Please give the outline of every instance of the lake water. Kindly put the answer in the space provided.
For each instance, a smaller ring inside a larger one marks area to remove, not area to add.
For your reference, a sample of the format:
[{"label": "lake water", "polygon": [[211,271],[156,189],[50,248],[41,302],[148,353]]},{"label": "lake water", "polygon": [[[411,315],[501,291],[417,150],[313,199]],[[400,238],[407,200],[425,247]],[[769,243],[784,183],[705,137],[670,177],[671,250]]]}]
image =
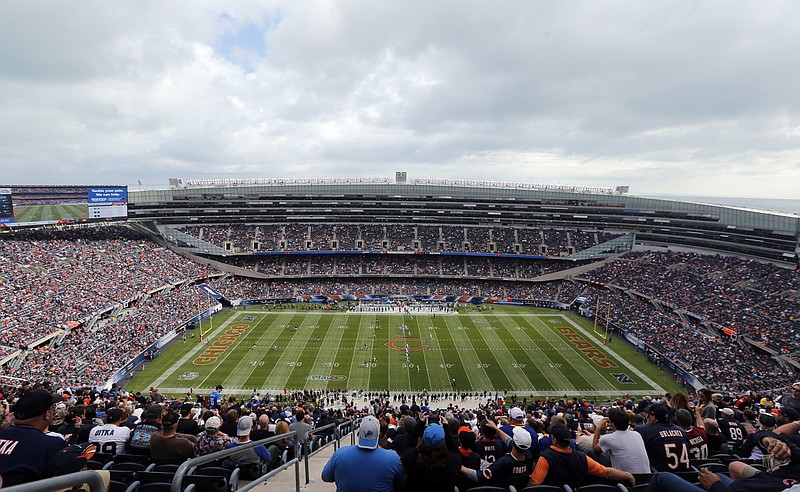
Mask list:
[{"label": "lake water", "polygon": [[646,197],[675,200],[698,202],[720,205],[724,205],[780,212],[785,212],[800,215],[800,199],[745,198],[729,197],[714,197],[702,196],[680,195],[659,195],[651,194]]}]

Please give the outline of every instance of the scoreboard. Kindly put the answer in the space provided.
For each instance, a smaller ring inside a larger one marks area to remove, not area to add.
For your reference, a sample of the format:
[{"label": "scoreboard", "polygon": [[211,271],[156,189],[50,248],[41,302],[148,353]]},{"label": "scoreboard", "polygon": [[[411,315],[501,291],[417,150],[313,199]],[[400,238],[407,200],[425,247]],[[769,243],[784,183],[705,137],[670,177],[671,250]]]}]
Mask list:
[{"label": "scoreboard", "polygon": [[3,223],[10,219],[13,220],[13,208],[12,197],[10,188],[0,188],[0,223]]},{"label": "scoreboard", "polygon": [[9,226],[33,226],[47,224],[62,224],[66,223],[123,220],[127,219],[128,190],[126,186],[70,186],[48,185],[0,185],[0,223]]}]

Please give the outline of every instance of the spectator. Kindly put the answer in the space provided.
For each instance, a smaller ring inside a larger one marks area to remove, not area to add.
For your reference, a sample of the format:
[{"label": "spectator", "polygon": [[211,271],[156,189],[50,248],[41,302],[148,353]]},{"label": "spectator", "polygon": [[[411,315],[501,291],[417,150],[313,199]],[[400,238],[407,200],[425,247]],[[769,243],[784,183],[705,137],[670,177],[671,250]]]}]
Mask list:
[{"label": "spectator", "polygon": [[177,433],[177,425],[179,421],[179,414],[169,411],[162,419],[162,430],[154,432],[151,436],[150,445],[150,453],[153,460],[156,464],[179,464],[196,456],[195,448],[196,438],[190,435],[182,435]]},{"label": "spectator", "polygon": [[136,424],[131,432],[130,439],[128,446],[128,452],[132,454],[150,455],[150,443],[152,435],[163,428],[161,423],[163,406],[155,404],[148,407],[144,413],[142,422]]},{"label": "spectator", "polygon": [[506,435],[513,435],[513,427],[520,427],[530,433],[532,442],[534,443],[538,442],[538,436],[535,430],[526,424],[526,416],[524,411],[518,407],[511,407],[508,414],[510,419],[509,425],[503,426],[500,428]]},{"label": "spectator", "polygon": [[488,424],[492,422],[485,418],[481,423],[480,428],[480,433],[481,437],[480,441],[476,442],[475,450],[479,454],[480,458],[491,465],[508,452],[504,442],[497,435],[496,427]]},{"label": "spectator", "polygon": [[652,405],[645,411],[648,415],[647,424],[635,427],[633,431],[641,433],[649,457],[651,466],[659,471],[691,471],[691,465],[688,450],[688,442],[685,432],[679,427],[669,422],[669,413],[666,407],[657,403]]},{"label": "spectator", "polygon": [[689,410],[684,409],[680,409],[676,412],[675,419],[676,423],[684,430],[688,441],[688,448],[690,460],[703,460],[708,458],[709,454],[708,436],[704,424],[700,407],[696,407],[694,417]]},{"label": "spectator", "polygon": [[196,436],[199,432],[199,426],[192,413],[193,407],[191,403],[185,403],[181,406],[180,411],[181,417],[177,425],[177,432],[180,434],[191,435]]},{"label": "spectator", "polygon": [[[633,473],[650,473],[650,464],[641,434],[629,429],[629,418],[627,412],[621,408],[611,408],[608,413],[608,417],[602,419],[596,424],[593,438],[592,447],[595,453],[602,454],[608,458],[613,468]],[[605,432],[609,426],[613,432],[606,434]]]},{"label": "spectator", "polygon": [[415,448],[408,449],[403,457],[402,462],[406,475],[406,483],[403,489],[410,492],[419,490],[432,491],[451,492],[456,484],[456,479],[462,465],[461,458],[458,453],[447,449],[445,441],[446,433],[443,427],[438,424],[430,424],[425,428],[420,445]]},{"label": "spectator", "polygon": [[378,447],[380,431],[380,424],[374,416],[367,416],[362,421],[358,431],[357,445],[342,447],[333,454],[323,469],[321,476],[324,482],[335,482],[338,490],[368,490],[378,492],[390,492],[403,485],[404,481],[404,471],[399,457],[395,452]]},{"label": "spectator", "polygon": [[3,444],[3,452],[0,452],[0,474],[3,480],[2,486],[7,487],[26,483],[49,477],[54,472],[49,465],[50,461],[62,450],[68,446],[64,439],[45,435],[53,416],[53,405],[63,399],[59,396],[51,394],[44,390],[39,389],[29,391],[17,400],[13,411],[15,418],[14,423],[6,429],[0,430],[0,439]]},{"label": "spectator", "polygon": [[312,425],[304,421],[305,416],[305,412],[301,409],[298,408],[295,415],[297,421],[288,426],[291,431],[296,431],[298,440],[301,445],[305,445],[307,443],[312,427]]},{"label": "spectator", "polygon": [[720,433],[725,437],[734,452],[736,452],[743,443],[746,435],[746,431],[742,425],[735,419],[735,413],[733,409],[729,407],[725,407],[720,410],[721,418],[718,419],[718,425],[720,429]]},{"label": "spectator", "polygon": [[703,419],[709,418],[712,419],[717,419],[717,408],[714,404],[712,400],[712,395],[711,391],[706,388],[701,388],[703,389],[698,390],[697,397],[698,395],[698,404],[701,408],[701,415]]},{"label": "spectator", "polygon": [[95,427],[91,430],[88,441],[96,445],[99,452],[112,455],[120,455],[125,453],[126,446],[130,438],[131,430],[123,425],[124,420],[127,418],[124,411],[119,408],[111,408],[106,412],[105,419],[106,423]]},{"label": "spectator", "polygon": [[196,442],[194,446],[196,455],[200,456],[220,451],[224,449],[234,442],[234,439],[219,430],[221,425],[220,417],[212,416],[207,419],[205,423],[205,430],[200,432],[197,436]]},{"label": "spectator", "polygon": [[[258,417],[258,427],[251,432],[251,439],[255,441],[259,441],[274,436],[275,432],[269,430],[270,424],[269,416],[265,413]],[[273,455],[274,459],[274,453],[270,453]]]},{"label": "spectator", "polygon": [[[462,466],[469,469],[480,470],[481,463],[481,459],[479,454],[475,452],[476,436],[472,429],[466,426],[462,426],[458,431],[459,451]],[[459,490],[466,490],[475,484],[466,477],[459,473],[456,479],[456,485]]]},{"label": "spectator", "polygon": [[778,438],[778,436],[774,431],[777,422],[775,416],[770,413],[765,413],[760,415],[758,420],[760,425],[760,429],[753,433],[749,434],[739,451],[740,456],[754,460],[761,460],[766,451],[766,447],[762,443],[763,437],[769,437]]},{"label": "spectator", "polygon": [[699,486],[671,473],[656,473],[649,482],[648,492],[780,492],[800,483],[800,448],[790,443],[786,443],[771,437],[764,437],[762,445],[779,460],[789,460],[788,464],[769,471],[755,473],[751,476],[735,480],[722,474],[715,474],[701,467],[698,474]]},{"label": "spectator", "polygon": [[580,451],[574,450],[570,447],[571,432],[564,426],[558,425],[551,428],[551,437],[554,444],[549,449],[542,452],[530,477],[530,485],[553,485],[557,486],[570,485],[573,489],[577,487],[581,480],[589,475],[614,480],[627,481],[631,486],[635,486],[635,479],[631,473],[613,468],[604,467]]},{"label": "spectator", "polygon": [[783,395],[779,398],[777,402],[781,407],[789,407],[798,412],[800,412],[800,381],[795,381],[797,382],[792,383],[790,392]]},{"label": "spectator", "polygon": [[417,443],[410,443],[412,433],[413,433],[417,423],[416,419],[410,415],[406,415],[401,418],[401,425],[399,425],[393,442],[393,448],[399,456],[403,456],[403,454],[407,448]]},{"label": "spectator", "polygon": [[533,457],[529,451],[532,443],[531,434],[519,426],[513,427],[513,436],[507,435],[492,422],[490,424],[496,431],[500,437],[511,450],[508,454],[504,455],[480,473],[465,467],[461,467],[461,472],[471,480],[477,482],[481,485],[494,485],[507,488],[511,485],[520,490],[525,487],[533,468]]},{"label": "spectator", "polygon": [[[223,465],[227,467],[233,467],[245,465],[250,465],[258,468],[258,472],[251,472],[259,475],[263,474],[266,470],[271,460],[270,453],[264,445],[260,445],[247,449],[245,449],[229,457],[224,461]],[[239,418],[237,425],[237,434],[238,440],[228,445],[228,449],[234,448],[251,442],[250,435],[253,425],[253,421],[250,416],[246,415]]]}]

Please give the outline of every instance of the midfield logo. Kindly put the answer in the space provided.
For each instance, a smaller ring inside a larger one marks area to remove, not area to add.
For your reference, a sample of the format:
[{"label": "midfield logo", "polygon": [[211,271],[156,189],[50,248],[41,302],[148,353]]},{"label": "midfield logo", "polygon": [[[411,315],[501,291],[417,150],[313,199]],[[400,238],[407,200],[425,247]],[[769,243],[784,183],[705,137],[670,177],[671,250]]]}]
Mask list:
[{"label": "midfield logo", "polygon": [[342,381],[346,380],[346,376],[342,375],[323,375],[313,374],[308,376],[307,380],[318,381]]}]

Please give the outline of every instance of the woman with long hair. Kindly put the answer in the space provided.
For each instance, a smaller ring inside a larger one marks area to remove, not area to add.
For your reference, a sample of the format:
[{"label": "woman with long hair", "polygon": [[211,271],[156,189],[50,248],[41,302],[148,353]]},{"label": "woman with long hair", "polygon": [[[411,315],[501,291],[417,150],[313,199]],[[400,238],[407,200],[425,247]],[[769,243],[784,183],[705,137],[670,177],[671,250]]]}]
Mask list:
[{"label": "woman with long hair", "polygon": [[403,463],[406,474],[406,482],[403,490],[417,492],[422,490],[427,491],[435,491],[450,492],[454,489],[461,465],[461,458],[458,452],[448,450],[446,443],[446,432],[440,424],[430,424],[425,429],[417,447],[407,450],[403,457]]}]

